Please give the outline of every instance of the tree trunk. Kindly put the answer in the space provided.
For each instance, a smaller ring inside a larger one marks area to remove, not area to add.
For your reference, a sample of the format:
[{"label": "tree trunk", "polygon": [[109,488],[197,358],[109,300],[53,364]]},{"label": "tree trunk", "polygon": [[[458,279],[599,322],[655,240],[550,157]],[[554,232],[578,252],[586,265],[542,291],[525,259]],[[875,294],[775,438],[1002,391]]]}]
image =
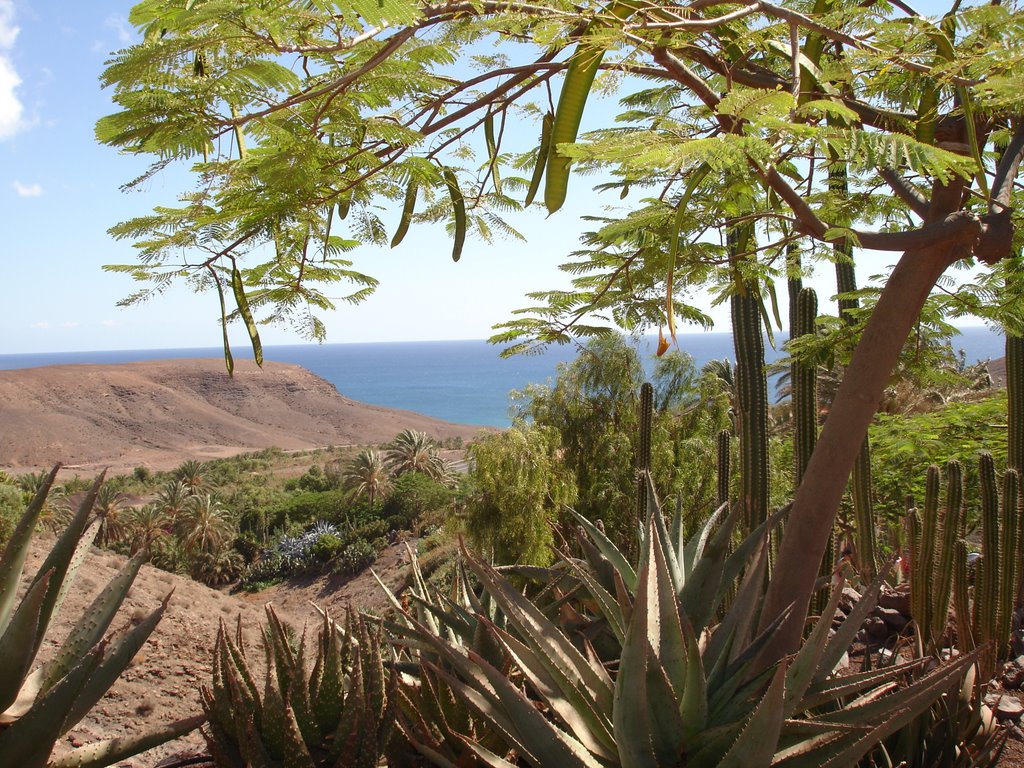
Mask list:
[{"label": "tree trunk", "polygon": [[792,606],[792,611],[767,646],[761,658],[766,667],[799,648],[807,609],[835,515],[852,468],[900,353],[936,281],[951,264],[965,255],[962,242],[948,242],[931,248],[904,253],[886,284],[853,356],[823,428],[787,521],[780,549],[778,565],[768,589],[760,624],[762,629]]}]

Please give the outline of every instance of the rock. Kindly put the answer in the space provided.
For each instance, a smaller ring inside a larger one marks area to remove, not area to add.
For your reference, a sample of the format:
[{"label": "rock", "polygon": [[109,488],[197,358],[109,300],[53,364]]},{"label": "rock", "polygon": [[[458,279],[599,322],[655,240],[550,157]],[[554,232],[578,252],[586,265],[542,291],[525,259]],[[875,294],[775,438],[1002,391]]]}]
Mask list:
[{"label": "rock", "polygon": [[994,707],[996,717],[1002,720],[1007,720],[1018,721],[1024,713],[1024,706],[1017,697],[1004,694],[999,697],[998,701]]},{"label": "rock", "polygon": [[882,639],[888,637],[891,633],[889,628],[885,621],[879,618],[871,617],[865,623],[865,628],[869,636],[878,639]]},{"label": "rock", "polygon": [[906,591],[901,588],[894,590],[887,590],[880,592],[877,603],[880,608],[894,610],[907,617],[911,616],[911,607],[909,591]]},{"label": "rock", "polygon": [[1024,665],[1020,656],[1018,659],[1006,663],[1003,668],[1002,681],[1003,688],[1013,690],[1020,689],[1024,681]]},{"label": "rock", "polygon": [[901,632],[906,626],[909,620],[908,617],[898,610],[891,608],[877,607],[873,613],[875,617],[881,619],[894,632]]}]

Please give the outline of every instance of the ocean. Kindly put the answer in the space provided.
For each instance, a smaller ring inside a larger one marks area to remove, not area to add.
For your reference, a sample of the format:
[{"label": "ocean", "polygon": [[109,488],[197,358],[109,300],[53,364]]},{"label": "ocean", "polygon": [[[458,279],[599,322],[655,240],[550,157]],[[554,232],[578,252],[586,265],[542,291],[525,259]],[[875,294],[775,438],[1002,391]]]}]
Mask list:
[{"label": "ocean", "polygon": [[[576,346],[552,346],[541,354],[500,358],[500,349],[483,341],[414,342],[278,345],[265,347],[266,360],[298,364],[331,382],[341,393],[357,401],[410,410],[453,422],[502,427],[510,424],[508,393],[532,383],[546,383],[556,375],[558,365],[576,358]],[[165,359],[223,356],[221,348],[202,348],[18,354],[0,355],[0,370],[62,364],[106,364]],[[731,333],[692,333],[678,335],[679,347],[692,356],[698,366],[714,359],[732,358]],[[1003,337],[983,327],[963,328],[953,347],[964,350],[968,363],[1003,356]],[[645,337],[639,341],[642,355],[651,362],[657,339]],[[769,361],[780,358],[783,353],[767,348]],[[251,350],[233,349],[237,357],[251,356]]]}]

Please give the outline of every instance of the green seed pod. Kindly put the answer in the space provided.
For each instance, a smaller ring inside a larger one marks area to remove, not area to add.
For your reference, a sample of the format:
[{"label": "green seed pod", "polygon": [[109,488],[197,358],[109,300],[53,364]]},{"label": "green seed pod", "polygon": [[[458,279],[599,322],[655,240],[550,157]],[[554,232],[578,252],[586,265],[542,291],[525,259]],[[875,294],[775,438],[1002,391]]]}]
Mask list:
[{"label": "green seed pod", "polygon": [[407,234],[415,208],[418,190],[418,185],[415,179],[410,179],[408,187],[407,185],[403,206],[400,222],[392,239],[390,247],[393,249],[399,245]]},{"label": "green seed pod", "polygon": [[449,168],[445,168],[443,174],[450,196],[452,204],[455,229],[452,256],[453,261],[458,262],[461,257],[467,230],[467,217],[464,197],[459,187],[455,172]]}]

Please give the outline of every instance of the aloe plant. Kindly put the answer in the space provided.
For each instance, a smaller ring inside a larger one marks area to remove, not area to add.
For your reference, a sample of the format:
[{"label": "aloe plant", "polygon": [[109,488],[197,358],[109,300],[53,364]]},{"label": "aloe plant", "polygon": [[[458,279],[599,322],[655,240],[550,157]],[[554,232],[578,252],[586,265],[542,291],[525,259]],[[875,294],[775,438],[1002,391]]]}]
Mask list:
[{"label": "aloe plant", "polygon": [[325,613],[316,642],[312,669],[307,662],[310,652],[304,636],[298,643],[268,603],[267,622],[262,631],[265,673],[261,689],[247,658],[240,623],[233,639],[222,621],[215,647],[212,685],[200,691],[209,722],[204,734],[212,758],[219,768],[279,767],[296,768],[372,768],[377,765],[392,732],[395,672],[385,673],[381,652],[380,633],[362,617],[354,619],[350,613],[344,626],[338,624]]},{"label": "aloe plant", "polygon": [[19,602],[15,599],[35,528],[60,465],[55,466],[40,485],[0,557],[0,753],[4,764],[24,768],[90,768],[109,765],[196,729],[205,718],[191,717],[139,735],[86,745],[51,761],[53,745],[85,716],[123,672],[161,619],[171,595],[155,610],[116,639],[103,639],[145,559],[144,552],[130,559],[83,614],[49,662],[34,667],[37,653],[94,539],[100,523],[91,512],[104,479],[101,473],[50,551]]},{"label": "aloe plant", "polygon": [[[481,764],[551,766],[844,766],[853,764],[883,739],[901,729],[958,683],[977,658],[971,653],[926,672],[904,688],[898,684],[923,661],[833,678],[831,673],[872,606],[887,569],[873,582],[845,622],[829,636],[842,585],[834,587],[828,605],[797,655],[756,675],[753,662],[774,628],[755,634],[764,585],[767,535],[783,516],[778,512],[729,552],[738,511],[721,507],[693,537],[685,541],[678,523],[669,531],[649,483],[649,508],[638,562],[633,563],[594,525],[579,515],[583,559],[567,557],[550,569],[515,569],[517,580],[528,579],[526,592],[498,570],[464,552],[465,563],[483,592],[442,597],[419,584],[414,603],[390,629],[426,674],[413,684],[419,696],[437,700],[420,712],[443,711],[456,699],[472,715],[472,732],[464,731],[458,719],[435,721],[435,733],[473,753]],[[439,765],[473,764],[448,757],[424,750],[422,754]],[[722,610],[722,599],[736,580],[741,584],[728,609]],[[444,700],[436,691],[435,680],[444,681]]]}]

